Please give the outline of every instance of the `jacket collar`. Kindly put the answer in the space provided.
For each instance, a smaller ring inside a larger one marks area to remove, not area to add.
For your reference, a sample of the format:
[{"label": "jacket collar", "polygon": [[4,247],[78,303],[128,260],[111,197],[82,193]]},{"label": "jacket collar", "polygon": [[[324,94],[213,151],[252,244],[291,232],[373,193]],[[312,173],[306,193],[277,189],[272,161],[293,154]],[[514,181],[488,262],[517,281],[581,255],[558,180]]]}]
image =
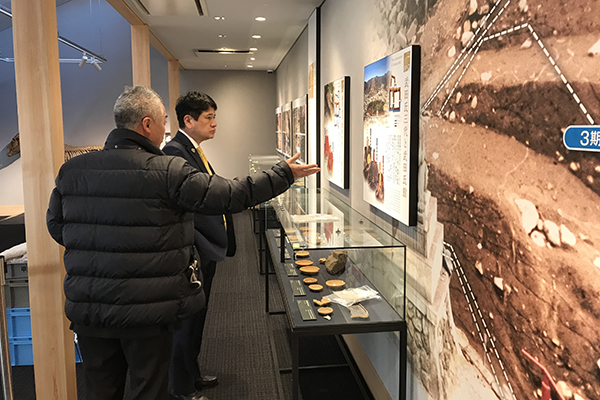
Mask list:
[{"label": "jacket collar", "polygon": [[116,128],[109,134],[105,143],[104,150],[108,150],[117,148],[120,149],[133,149],[137,148],[142,149],[154,154],[161,155],[165,154],[153,143],[147,138],[133,131],[126,129]]}]

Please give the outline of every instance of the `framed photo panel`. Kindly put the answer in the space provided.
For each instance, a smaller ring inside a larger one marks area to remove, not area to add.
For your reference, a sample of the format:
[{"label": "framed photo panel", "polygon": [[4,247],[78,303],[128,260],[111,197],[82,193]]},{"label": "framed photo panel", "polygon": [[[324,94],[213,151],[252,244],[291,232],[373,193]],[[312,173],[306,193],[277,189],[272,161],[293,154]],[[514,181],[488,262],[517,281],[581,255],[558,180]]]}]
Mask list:
[{"label": "framed photo panel", "polygon": [[363,154],[363,197],[365,201],[408,226],[417,225],[417,197],[420,79],[420,46],[414,45],[364,67],[364,102],[363,119],[364,123]]},{"label": "framed photo panel", "polygon": [[306,164],[308,159],[307,148],[308,139],[307,132],[307,95],[305,95],[292,101],[292,150],[291,154],[292,156],[300,151],[301,155],[298,161],[299,163]]},{"label": "framed photo panel", "polygon": [[282,153],[282,133],[281,129],[282,125],[281,116],[281,107],[277,107],[275,112],[276,120],[276,150],[281,153]]},{"label": "framed photo panel", "polygon": [[349,188],[349,139],[350,77],[344,77],[325,85],[324,91],[324,146],[323,169],[329,182],[341,188],[345,189]]},{"label": "framed photo panel", "polygon": [[291,103],[285,103],[281,108],[281,125],[282,147],[281,152],[285,155],[289,157],[293,155],[292,152],[291,117]]}]

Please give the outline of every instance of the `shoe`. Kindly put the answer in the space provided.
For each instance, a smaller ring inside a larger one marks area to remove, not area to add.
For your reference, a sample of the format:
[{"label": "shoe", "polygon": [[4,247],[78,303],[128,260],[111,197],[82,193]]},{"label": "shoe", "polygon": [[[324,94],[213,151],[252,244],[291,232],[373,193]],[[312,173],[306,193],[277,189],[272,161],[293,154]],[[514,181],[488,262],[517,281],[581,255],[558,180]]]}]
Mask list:
[{"label": "shoe", "polygon": [[187,395],[180,395],[176,394],[172,391],[170,391],[170,399],[173,400],[210,400],[199,392],[197,392],[191,393]]},{"label": "shoe", "polygon": [[218,379],[216,376],[204,375],[205,376],[201,376],[197,379],[194,382],[196,390],[201,390],[207,388],[216,386],[218,383]]}]

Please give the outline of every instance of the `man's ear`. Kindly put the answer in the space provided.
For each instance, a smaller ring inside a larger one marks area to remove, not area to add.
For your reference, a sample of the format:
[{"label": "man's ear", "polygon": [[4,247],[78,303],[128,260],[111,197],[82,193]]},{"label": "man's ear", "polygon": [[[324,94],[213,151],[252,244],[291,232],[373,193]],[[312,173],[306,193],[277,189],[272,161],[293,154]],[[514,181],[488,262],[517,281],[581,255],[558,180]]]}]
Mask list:
[{"label": "man's ear", "polygon": [[141,124],[141,128],[144,136],[149,137],[151,133],[150,126],[151,122],[152,122],[150,117],[146,117],[142,119]]},{"label": "man's ear", "polygon": [[185,115],[183,119],[184,123],[187,128],[190,128],[191,122],[194,119],[190,116],[192,115],[187,114],[189,115]]}]

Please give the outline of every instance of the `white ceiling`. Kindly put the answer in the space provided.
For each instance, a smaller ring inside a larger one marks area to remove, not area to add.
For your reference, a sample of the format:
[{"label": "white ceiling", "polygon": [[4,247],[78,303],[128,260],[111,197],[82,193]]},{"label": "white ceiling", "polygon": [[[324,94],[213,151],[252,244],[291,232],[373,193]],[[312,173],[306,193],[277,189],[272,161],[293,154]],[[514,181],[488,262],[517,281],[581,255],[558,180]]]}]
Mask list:
[{"label": "white ceiling", "polygon": [[[324,0],[123,0],[149,28],[185,69],[230,70],[275,70],[306,26],[310,16]],[[198,56],[194,53],[194,49],[215,50],[223,48],[248,51],[252,47],[259,49],[248,54],[202,54]],[[196,1],[204,11],[204,16],[199,15]],[[264,22],[255,21],[255,17],[266,17]],[[253,39],[251,35],[261,35],[261,39]],[[215,20],[216,16],[222,16],[225,20]],[[226,35],[222,39],[218,35]]]}]

